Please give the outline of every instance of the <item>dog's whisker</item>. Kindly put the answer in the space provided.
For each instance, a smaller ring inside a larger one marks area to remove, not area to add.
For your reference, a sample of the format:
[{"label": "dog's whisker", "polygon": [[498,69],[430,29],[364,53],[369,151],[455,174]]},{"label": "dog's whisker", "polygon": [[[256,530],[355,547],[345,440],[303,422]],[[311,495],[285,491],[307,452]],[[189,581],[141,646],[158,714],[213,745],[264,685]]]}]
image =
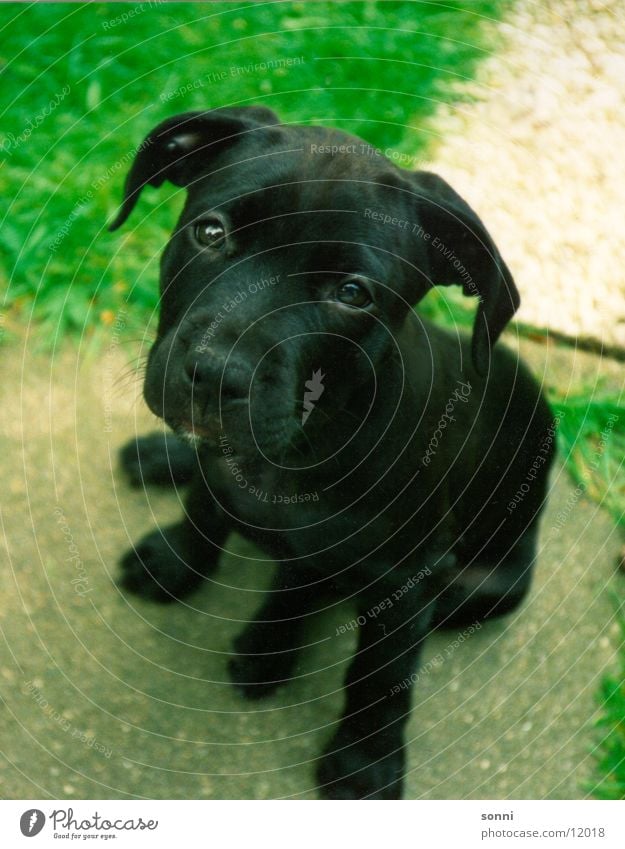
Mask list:
[{"label": "dog's whisker", "polygon": [[116,376],[112,383],[113,389],[126,388],[132,385],[143,380],[145,373],[143,369],[136,369],[134,367]]}]

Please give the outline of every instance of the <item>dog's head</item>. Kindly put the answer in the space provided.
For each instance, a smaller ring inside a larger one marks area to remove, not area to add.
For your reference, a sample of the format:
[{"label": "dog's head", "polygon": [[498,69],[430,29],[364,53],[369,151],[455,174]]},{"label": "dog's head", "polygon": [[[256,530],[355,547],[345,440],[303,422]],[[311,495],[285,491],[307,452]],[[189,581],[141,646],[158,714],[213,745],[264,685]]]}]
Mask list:
[{"label": "dog's head", "polygon": [[213,443],[220,432],[272,452],[305,438],[309,419],[320,429],[335,411],[356,407],[365,416],[381,370],[396,351],[396,339],[413,307],[433,285],[461,285],[466,295],[479,297],[472,347],[475,370],[487,373],[491,348],[519,304],[518,294],[507,268],[478,216],[445,182],[431,173],[401,171],[366,142],[338,131],[280,124],[274,113],[260,106],[189,113],[168,119],[153,130],[140,147],[128,177],[122,207],[110,229],[123,225],[145,186],[159,186],[166,180],[187,190],[187,199],[180,220],[162,256],[160,322],[148,363],[144,393],[149,407],[177,430]]}]

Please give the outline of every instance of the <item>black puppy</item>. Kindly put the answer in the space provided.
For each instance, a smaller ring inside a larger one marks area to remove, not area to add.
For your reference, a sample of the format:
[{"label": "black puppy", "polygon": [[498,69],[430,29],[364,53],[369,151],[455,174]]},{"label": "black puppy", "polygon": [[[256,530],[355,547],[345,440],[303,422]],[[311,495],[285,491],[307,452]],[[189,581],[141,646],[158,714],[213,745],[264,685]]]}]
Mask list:
[{"label": "black puppy", "polygon": [[[226,535],[236,530],[261,546],[278,563],[274,589],[237,641],[230,667],[233,680],[250,699],[264,695],[291,677],[305,620],[323,595],[356,600],[359,648],[347,674],[345,713],[317,771],[323,795],[333,798],[398,798],[404,771],[404,728],[410,709],[410,683],[424,638],[436,626],[462,628],[513,609],[528,591],[553,444],[553,419],[538,387],[516,356],[493,345],[520,303],[511,275],[479,218],[444,181],[431,173],[402,171],[360,139],[324,128],[284,125],[266,108],[248,107],[189,113],[164,121],[143,141],[127,179],[123,206],[111,229],[127,220],[143,188],[169,181],[188,190],[186,206],[162,257],[160,323],[148,361],[144,392],[148,407],[188,442],[150,436],[127,447],[122,456],[127,469],[140,481],[190,481],[185,519],[144,539],[122,559],[123,585],[143,595],[166,602],[191,593],[216,566]],[[480,300],[471,344],[422,320],[412,309],[434,285],[453,284]]]}]

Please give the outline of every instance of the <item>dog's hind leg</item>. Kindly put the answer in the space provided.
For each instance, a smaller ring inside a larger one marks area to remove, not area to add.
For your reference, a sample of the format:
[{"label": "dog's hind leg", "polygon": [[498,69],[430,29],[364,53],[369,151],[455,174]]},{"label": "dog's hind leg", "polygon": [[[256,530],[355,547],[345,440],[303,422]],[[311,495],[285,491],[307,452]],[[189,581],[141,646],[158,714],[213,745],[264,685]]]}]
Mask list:
[{"label": "dog's hind leg", "polygon": [[184,598],[200,586],[206,577],[216,569],[221,550],[230,529],[226,517],[211,500],[199,470],[192,483],[185,507],[185,516],[181,522],[164,528],[158,528],[144,537],[125,554],[121,561],[121,576],[119,582],[123,588],[149,599],[162,602],[172,602]]},{"label": "dog's hind leg", "polygon": [[502,545],[502,541],[496,539],[468,561],[460,560],[454,574],[438,597],[432,624],[433,628],[460,628],[510,613],[522,602],[530,587],[535,558],[538,521],[534,520],[530,527],[506,550]]},{"label": "dog's hind leg", "polygon": [[130,440],[119,452],[120,463],[131,484],[137,488],[149,484],[171,486],[189,483],[198,465],[196,451],[189,445],[184,443],[173,434],[165,433],[156,433]]}]

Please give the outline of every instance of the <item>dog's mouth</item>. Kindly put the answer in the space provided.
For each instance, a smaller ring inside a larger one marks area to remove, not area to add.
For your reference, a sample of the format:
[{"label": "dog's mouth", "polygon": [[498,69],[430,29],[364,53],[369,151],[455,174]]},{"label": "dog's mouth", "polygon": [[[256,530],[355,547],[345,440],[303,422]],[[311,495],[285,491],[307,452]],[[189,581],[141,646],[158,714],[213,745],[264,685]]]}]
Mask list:
[{"label": "dog's mouth", "polygon": [[214,452],[228,448],[229,452],[243,456],[256,455],[262,456],[267,451],[270,455],[284,450],[290,443],[293,437],[287,422],[281,421],[270,426],[266,424],[255,433],[243,427],[239,413],[236,417],[215,415],[199,419],[191,418],[179,418],[175,420],[166,417],[166,422],[178,437],[196,447],[202,446]]},{"label": "dog's mouth", "polygon": [[342,431],[340,440],[324,439],[324,429],[306,430],[308,423],[301,424],[302,412],[298,409],[294,415],[293,410],[276,412],[273,416],[264,415],[255,419],[242,410],[210,414],[166,416],[165,421],[178,437],[204,456],[218,459],[224,457],[239,463],[245,463],[247,467],[267,464],[296,469],[317,465],[336,455],[345,446],[346,436]]},{"label": "dog's mouth", "polygon": [[217,445],[220,439],[224,434],[224,427],[218,416],[210,419],[204,419],[200,422],[189,419],[183,419],[175,421],[167,421],[172,430],[182,439],[193,444],[197,444],[201,442],[213,445]]}]

